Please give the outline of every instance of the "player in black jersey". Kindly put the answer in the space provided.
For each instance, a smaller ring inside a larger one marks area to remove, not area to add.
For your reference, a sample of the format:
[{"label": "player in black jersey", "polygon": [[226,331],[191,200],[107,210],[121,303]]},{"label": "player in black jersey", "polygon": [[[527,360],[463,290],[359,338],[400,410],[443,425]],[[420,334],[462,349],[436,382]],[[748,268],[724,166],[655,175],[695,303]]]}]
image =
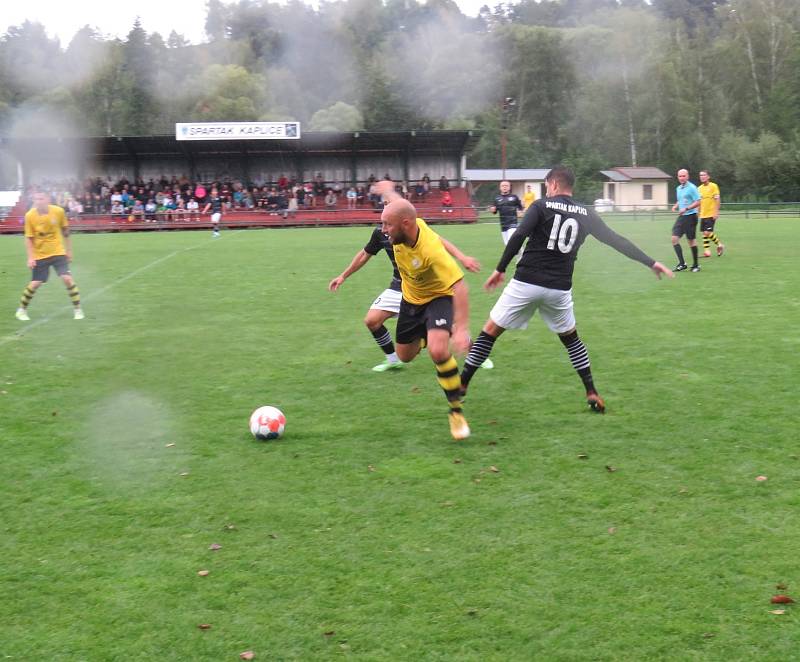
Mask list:
[{"label": "player in black jersey", "polygon": [[215,237],[219,237],[219,224],[222,216],[223,206],[223,199],[219,196],[217,187],[212,187],[210,196],[202,212],[203,214],[211,212],[211,219],[213,227],[212,236]]},{"label": "player in black jersey", "polygon": [[579,248],[589,234],[628,257],[649,267],[659,279],[664,275],[675,277],[671,270],[648,256],[627,239],[612,231],[594,211],[574,201],[571,197],[575,179],[571,169],[557,165],[546,176],[547,196],[531,205],[518,229],[510,239],[495,270],[485,283],[485,289],[492,290],[502,283],[507,266],[527,240],[522,256],[518,261],[515,273],[491,311],[490,316],[468,354],[461,375],[463,394],[476,370],[489,355],[496,340],[506,329],[524,329],[537,308],[548,327],[557,334],[567,350],[571,363],[581,378],[586,390],[588,404],[593,411],[603,413],[606,405],[595,389],[587,351],[577,334],[571,293],[574,265]]},{"label": "player in black jersey", "polygon": [[501,229],[501,235],[505,246],[518,226],[518,212],[524,208],[519,197],[511,192],[511,185],[509,181],[502,181],[500,184],[500,194],[495,197],[493,205],[489,207],[489,211],[494,214],[499,214],[499,218]]},{"label": "player in black jersey", "polygon": [[[393,247],[387,236],[377,227],[373,231],[367,244],[355,255],[346,269],[338,276],[330,281],[328,287],[329,291],[337,291],[348,277],[363,267],[373,256],[378,254],[381,250],[385,250],[393,269],[392,279],[388,287],[374,300],[363,321],[386,356],[384,361],[371,369],[377,372],[401,368],[404,364],[398,358],[389,332],[384,323],[390,318],[399,315],[402,296],[400,275],[395,261]],[[461,262],[464,267],[470,271],[477,272],[480,268],[478,261],[471,257],[465,255],[450,242],[441,237],[443,245],[448,252]]]}]

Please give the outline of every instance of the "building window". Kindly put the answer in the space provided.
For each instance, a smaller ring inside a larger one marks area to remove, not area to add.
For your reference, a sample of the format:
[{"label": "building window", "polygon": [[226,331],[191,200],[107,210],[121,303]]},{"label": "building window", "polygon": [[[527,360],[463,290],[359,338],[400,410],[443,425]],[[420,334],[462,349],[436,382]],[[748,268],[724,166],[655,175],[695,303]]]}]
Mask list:
[{"label": "building window", "polygon": [[653,200],[653,184],[643,184],[643,200]]},{"label": "building window", "polygon": [[613,200],[615,200],[615,184],[613,183],[608,183],[607,188],[607,198]]}]

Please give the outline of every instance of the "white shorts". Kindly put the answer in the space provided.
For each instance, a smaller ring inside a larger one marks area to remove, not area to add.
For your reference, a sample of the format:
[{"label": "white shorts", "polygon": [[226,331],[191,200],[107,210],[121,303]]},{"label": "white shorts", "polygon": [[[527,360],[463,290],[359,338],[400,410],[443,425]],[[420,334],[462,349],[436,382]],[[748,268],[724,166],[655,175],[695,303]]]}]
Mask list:
[{"label": "white shorts", "polygon": [[215,212],[217,213],[212,213],[211,218],[212,223],[216,223],[215,224],[219,223],[219,222],[221,218],[221,213],[219,212]]},{"label": "white shorts", "polygon": [[375,309],[393,313],[394,315],[399,315],[402,292],[390,289],[386,289],[377,297],[370,307],[370,309]]},{"label": "white shorts", "polygon": [[526,329],[529,321],[538,308],[543,320],[553,332],[560,334],[572,330],[576,324],[573,309],[571,290],[567,291],[547,288],[518,281],[512,278],[507,285],[489,314],[494,323],[505,329]]},{"label": "white shorts", "polygon": [[510,238],[514,233],[516,231],[516,227],[512,228],[505,230],[501,230],[501,234],[504,245],[508,245],[507,244]]}]

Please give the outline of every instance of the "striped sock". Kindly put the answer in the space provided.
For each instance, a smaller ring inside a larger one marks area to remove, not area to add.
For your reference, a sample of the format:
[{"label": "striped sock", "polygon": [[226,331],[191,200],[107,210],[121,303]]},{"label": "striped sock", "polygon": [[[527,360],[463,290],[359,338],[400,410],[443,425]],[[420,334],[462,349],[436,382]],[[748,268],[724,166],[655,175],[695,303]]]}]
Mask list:
[{"label": "striped sock", "polygon": [[595,392],[591,371],[589,357],[586,348],[578,336],[577,331],[573,331],[565,336],[558,336],[567,350],[571,363],[583,382],[587,392]]},{"label": "striped sock", "polygon": [[390,355],[395,353],[395,350],[390,333],[384,325],[381,325],[378,329],[370,331],[372,334],[376,342],[385,354]]},{"label": "striped sock", "polygon": [[67,287],[68,294],[75,308],[80,308],[80,296],[79,291],[77,286],[73,281],[73,285]]},{"label": "striped sock", "polygon": [[448,401],[451,411],[461,412],[462,408],[462,403],[460,397],[461,382],[459,376],[457,362],[451,354],[445,361],[436,364],[437,380],[444,391]]},{"label": "striped sock", "polygon": [[716,245],[720,245],[720,240],[716,234],[712,232],[708,237],[707,239],[709,239],[715,243]]},{"label": "striped sock", "polygon": [[708,236],[704,236],[703,239],[703,246],[704,252],[709,252],[710,246],[710,237]]},{"label": "striped sock", "polygon": [[476,370],[480,367],[489,356],[496,340],[496,338],[482,330],[479,335],[471,346],[465,361],[461,376],[461,382],[466,387],[469,383]]},{"label": "striped sock", "polygon": [[36,291],[29,286],[26,286],[21,297],[20,302],[20,308],[26,309],[28,306]]}]

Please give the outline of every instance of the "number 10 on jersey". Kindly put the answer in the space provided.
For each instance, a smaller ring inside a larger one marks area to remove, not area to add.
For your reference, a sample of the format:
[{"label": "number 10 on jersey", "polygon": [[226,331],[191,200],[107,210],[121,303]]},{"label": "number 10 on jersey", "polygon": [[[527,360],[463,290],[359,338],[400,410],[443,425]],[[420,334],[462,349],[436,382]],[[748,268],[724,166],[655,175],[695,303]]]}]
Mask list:
[{"label": "number 10 on jersey", "polygon": [[578,235],[578,222],[573,218],[568,218],[562,223],[562,216],[559,214],[555,214],[552,227],[547,246],[548,250],[553,250],[557,244],[559,252],[565,253],[569,253],[574,245]]}]

